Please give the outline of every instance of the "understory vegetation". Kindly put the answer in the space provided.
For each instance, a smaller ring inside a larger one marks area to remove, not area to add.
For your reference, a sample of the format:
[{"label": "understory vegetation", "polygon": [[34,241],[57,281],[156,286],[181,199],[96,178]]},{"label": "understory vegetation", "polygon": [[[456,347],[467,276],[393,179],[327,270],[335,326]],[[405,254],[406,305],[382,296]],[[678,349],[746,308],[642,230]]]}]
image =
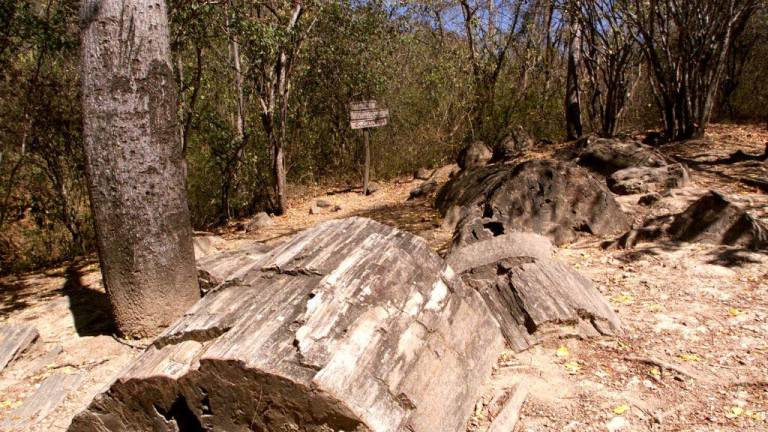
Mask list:
[{"label": "understory vegetation", "polygon": [[[436,0],[414,1],[356,0],[225,0],[170,0],[169,5],[173,59],[179,92],[178,123],[187,166],[187,183],[193,227],[202,231],[260,211],[283,212],[278,165],[283,167],[288,184],[361,183],[363,158],[362,133],[349,129],[349,102],[375,99],[392,113],[388,126],[371,130],[373,178],[386,179],[453,162],[463,145],[479,139],[494,147],[520,125],[540,142],[557,142],[566,138],[566,100],[578,103],[581,134],[613,135],[660,129],[670,141],[701,136],[708,121],[766,121],[768,50],[768,19],[764,2],[753,0],[712,0],[641,2],[637,0]],[[25,270],[92,252],[95,248],[83,152],[79,33],[80,2],[76,0],[0,0],[0,272]]]}]

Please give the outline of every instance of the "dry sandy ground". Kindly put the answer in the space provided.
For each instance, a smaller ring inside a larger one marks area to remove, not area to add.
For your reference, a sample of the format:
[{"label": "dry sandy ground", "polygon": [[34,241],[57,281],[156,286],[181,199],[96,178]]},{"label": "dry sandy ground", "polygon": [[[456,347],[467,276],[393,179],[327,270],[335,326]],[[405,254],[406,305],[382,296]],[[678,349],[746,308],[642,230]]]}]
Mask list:
[{"label": "dry sandy ground", "polygon": [[[768,425],[768,254],[717,246],[664,242],[644,243],[631,250],[605,250],[600,247],[601,238],[587,238],[559,249],[557,256],[591,278],[599,290],[612,302],[624,324],[625,334],[617,338],[554,341],[521,354],[504,353],[467,429],[481,430],[490,417],[486,406],[494,395],[520,381],[530,390],[515,431],[766,431]],[[24,322],[38,327],[41,337],[31,350],[0,374],[0,431],[24,403],[49,376],[75,376],[71,390],[51,413],[22,425],[18,430],[65,430],[71,418],[142,350],[112,339],[106,301],[97,267],[91,258],[57,269],[0,280],[0,322]],[[246,234],[237,223],[219,233],[230,241],[251,239],[277,244],[296,232],[325,219],[355,215],[369,217],[421,235],[440,253],[450,240],[450,233],[440,228],[441,221],[428,200],[406,201],[409,192],[419,181],[402,179],[381,185],[381,190],[368,198],[353,192],[328,193],[329,188],[304,188],[291,203],[291,210],[270,227]],[[637,195],[618,198],[624,209],[635,217],[637,227],[650,217],[678,213],[710,188],[728,193],[761,219],[768,220],[768,194],[737,182],[736,177],[754,173],[754,166],[703,164],[691,168],[693,185],[677,191],[649,209],[636,204]],[[666,153],[690,160],[710,161],[725,157],[737,149],[761,154],[768,139],[768,133],[752,127],[714,126],[708,141],[664,148]],[[319,196],[342,207],[340,211],[323,215],[309,215],[309,208]]]}]

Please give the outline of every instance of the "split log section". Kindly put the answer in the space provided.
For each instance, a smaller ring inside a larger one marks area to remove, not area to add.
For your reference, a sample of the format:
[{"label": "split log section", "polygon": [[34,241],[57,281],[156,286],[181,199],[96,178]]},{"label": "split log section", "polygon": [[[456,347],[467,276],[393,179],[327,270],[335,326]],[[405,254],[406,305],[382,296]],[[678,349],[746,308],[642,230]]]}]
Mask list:
[{"label": "split log section", "polygon": [[210,430],[305,431],[463,431],[482,382],[489,377],[494,361],[504,345],[502,333],[480,295],[462,282],[422,239],[366,219],[353,218],[327,222],[295,236],[292,240],[248,264],[251,268],[210,292],[177,323],[165,331],[133,365],[73,421],[69,431],[133,430],[184,431]]}]

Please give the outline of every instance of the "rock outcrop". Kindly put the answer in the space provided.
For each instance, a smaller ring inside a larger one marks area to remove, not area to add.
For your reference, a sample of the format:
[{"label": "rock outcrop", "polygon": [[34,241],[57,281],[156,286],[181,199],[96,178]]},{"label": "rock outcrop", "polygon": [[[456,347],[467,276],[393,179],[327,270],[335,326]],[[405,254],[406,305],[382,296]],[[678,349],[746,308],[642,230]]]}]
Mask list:
[{"label": "rock outcrop", "polygon": [[647,193],[664,193],[670,190],[686,186],[689,182],[689,176],[687,171],[683,165],[678,163],[659,167],[638,167],[626,168],[615,172],[607,178],[607,183],[610,190],[616,194],[625,195]]},{"label": "rock outcrop", "polygon": [[523,127],[519,126],[513,128],[511,133],[504,138],[499,144],[494,147],[493,151],[492,162],[498,162],[513,160],[521,156],[525,151],[530,149],[534,144],[534,140]]},{"label": "rock outcrop", "polygon": [[590,137],[581,139],[577,145],[579,154],[578,161],[579,165],[589,168],[604,175],[609,175],[626,168],[641,167],[661,167],[668,164],[663,155],[652,147],[633,140],[626,140]]},{"label": "rock outcrop", "polygon": [[682,213],[675,216],[668,232],[671,238],[679,241],[694,242],[699,242],[737,246],[753,249],[768,249],[768,226],[752,216],[739,206],[720,193],[711,190]]},{"label": "rock outcrop", "polygon": [[454,246],[459,247],[515,231],[529,231],[549,237],[558,245],[571,242],[582,232],[602,236],[625,232],[630,226],[628,219],[604,184],[596,180],[584,169],[569,163],[551,160],[531,160],[513,167],[495,165],[467,172],[447,183],[438,193],[436,204],[442,215],[453,214],[458,221],[454,235]]},{"label": "rock outcrop", "polygon": [[499,323],[508,343],[514,350],[521,351],[545,340],[566,337],[591,337],[617,334],[621,327],[620,321],[607,301],[592,285],[591,281],[561,262],[546,258],[520,257],[505,259],[466,271],[460,275],[465,283],[479,292]]},{"label": "rock outcrop", "polygon": [[475,141],[464,147],[459,154],[457,162],[460,169],[467,170],[485,166],[492,158],[493,154],[491,149],[482,141]]}]

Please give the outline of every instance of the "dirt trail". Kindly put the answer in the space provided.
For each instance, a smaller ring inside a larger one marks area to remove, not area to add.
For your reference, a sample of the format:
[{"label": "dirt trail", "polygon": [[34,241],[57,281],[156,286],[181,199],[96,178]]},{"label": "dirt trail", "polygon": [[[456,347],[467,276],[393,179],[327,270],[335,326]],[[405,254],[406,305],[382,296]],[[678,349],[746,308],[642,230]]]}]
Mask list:
[{"label": "dirt trail", "polygon": [[[538,347],[521,354],[504,353],[468,430],[477,430],[489,420],[484,409],[494,391],[510,387],[521,379],[530,390],[516,431],[621,431],[723,431],[768,431],[768,255],[726,247],[666,242],[643,243],[631,250],[603,250],[598,238],[588,238],[559,249],[556,256],[592,279],[599,290],[610,299],[626,327],[623,337],[592,340],[564,340]],[[17,407],[34,392],[37,386],[49,376],[79,374],[83,379],[52,412],[20,430],[64,430],[73,416],[141,351],[111,338],[106,299],[96,264],[92,258],[48,271],[0,279],[0,322],[28,323],[37,327],[41,338],[31,351],[0,374],[0,425],[10,420]],[[247,222],[234,223],[219,233],[232,242],[250,240],[279,244],[292,234],[324,220],[355,215],[369,217],[422,236],[440,253],[450,241],[451,233],[440,228],[441,220],[427,199],[407,201],[409,191],[420,182],[404,178],[381,184],[380,190],[368,198],[355,191],[333,193],[327,188],[308,188],[296,193],[287,215],[275,218],[272,226],[248,233],[241,229]],[[737,180],[743,175],[764,175],[761,166],[708,163],[691,167],[692,186],[676,191],[650,209],[637,205],[637,196],[619,197],[621,205],[640,225],[647,218],[677,213],[712,187],[731,195],[758,217],[768,221],[768,195]],[[754,127],[714,126],[709,134],[710,142],[664,148],[666,154],[689,160],[716,161],[737,150],[762,153],[768,134]],[[341,211],[313,216],[308,211],[319,197],[341,207]]]}]

